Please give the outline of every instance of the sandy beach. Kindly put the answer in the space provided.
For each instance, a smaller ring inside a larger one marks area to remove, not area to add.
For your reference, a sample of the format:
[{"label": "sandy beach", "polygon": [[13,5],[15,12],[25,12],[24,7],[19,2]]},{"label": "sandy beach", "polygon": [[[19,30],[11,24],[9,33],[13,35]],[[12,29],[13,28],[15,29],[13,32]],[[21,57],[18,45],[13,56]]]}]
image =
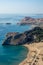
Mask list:
[{"label": "sandy beach", "polygon": [[27,47],[29,51],[27,55],[27,58],[20,63],[19,65],[43,65],[43,42],[40,42],[38,43],[26,44],[23,46]]}]

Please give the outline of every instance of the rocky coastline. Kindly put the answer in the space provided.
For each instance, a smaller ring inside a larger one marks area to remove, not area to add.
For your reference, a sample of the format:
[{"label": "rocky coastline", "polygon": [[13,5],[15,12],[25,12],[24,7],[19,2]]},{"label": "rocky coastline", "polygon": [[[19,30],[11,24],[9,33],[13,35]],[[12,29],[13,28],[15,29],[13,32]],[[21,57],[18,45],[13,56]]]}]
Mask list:
[{"label": "rocky coastline", "polygon": [[43,29],[39,27],[34,27],[32,30],[26,31],[23,33],[15,32],[11,32],[7,33],[6,37],[2,45],[22,45],[27,43],[30,44],[31,43],[32,44],[34,42],[43,42]]},{"label": "rocky coastline", "polygon": [[19,24],[18,22],[17,24],[22,25],[30,25],[28,24],[34,25],[38,25],[39,27],[39,25],[43,27],[42,23],[43,25],[43,18],[36,18],[28,17],[24,17]]},{"label": "rocky coastline", "polygon": [[[42,21],[40,25],[39,24],[39,23],[38,21],[38,25],[33,28],[30,30],[26,31],[22,33],[16,32],[11,32],[7,33],[5,38],[2,44],[3,46],[6,45],[4,46],[9,45],[14,45],[12,46],[17,45],[22,45],[28,48],[29,51],[27,55],[27,58],[20,63],[19,65],[43,65],[43,26]],[[24,26],[24,24],[28,19],[23,23]],[[27,22],[26,24],[28,24]],[[29,17],[29,19],[30,19],[30,18]],[[34,20],[34,19],[33,18],[33,20]],[[31,21],[30,20],[30,22],[31,22]],[[20,24],[21,26],[21,23]],[[29,22],[29,24],[30,24],[30,23]],[[33,23],[32,22],[32,24],[33,24]],[[36,25],[36,24],[35,23],[35,25]]]}]

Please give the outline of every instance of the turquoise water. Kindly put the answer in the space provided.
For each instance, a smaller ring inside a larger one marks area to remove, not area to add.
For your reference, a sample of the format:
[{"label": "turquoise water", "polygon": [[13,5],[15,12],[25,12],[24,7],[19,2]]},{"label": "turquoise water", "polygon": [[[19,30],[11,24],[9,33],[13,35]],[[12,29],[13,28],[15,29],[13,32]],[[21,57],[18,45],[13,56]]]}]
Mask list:
[{"label": "turquoise water", "polygon": [[20,32],[20,33],[30,29],[31,27],[31,25],[27,26],[28,25],[24,26],[14,25],[6,25],[0,24],[0,65],[19,65],[20,62],[26,58],[28,52],[27,48],[26,48],[22,46],[2,46],[3,41],[5,38],[5,34],[6,36],[7,32]]},{"label": "turquoise water", "polygon": [[19,65],[20,62],[26,58],[27,52],[28,52],[26,48],[22,46],[2,46],[4,47],[0,47],[0,65]]}]

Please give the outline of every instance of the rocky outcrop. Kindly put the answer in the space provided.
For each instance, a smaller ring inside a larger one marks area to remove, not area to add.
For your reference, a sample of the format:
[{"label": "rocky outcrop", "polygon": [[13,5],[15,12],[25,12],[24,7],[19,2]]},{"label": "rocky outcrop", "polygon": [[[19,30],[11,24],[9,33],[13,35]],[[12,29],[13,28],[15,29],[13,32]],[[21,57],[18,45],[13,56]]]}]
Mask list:
[{"label": "rocky outcrop", "polygon": [[11,23],[6,23],[6,25],[11,25]]},{"label": "rocky outcrop", "polygon": [[27,31],[26,31],[23,33],[17,33],[19,32],[15,33],[16,32],[12,33],[7,33],[6,38],[3,43],[2,45],[20,45],[28,43],[37,42],[43,41],[43,29],[42,29],[39,27],[35,27],[34,29]]},{"label": "rocky outcrop", "polygon": [[26,17],[22,19],[20,23],[17,24],[23,25],[30,24],[41,25],[43,24],[43,18],[39,18],[35,19],[37,18]]}]

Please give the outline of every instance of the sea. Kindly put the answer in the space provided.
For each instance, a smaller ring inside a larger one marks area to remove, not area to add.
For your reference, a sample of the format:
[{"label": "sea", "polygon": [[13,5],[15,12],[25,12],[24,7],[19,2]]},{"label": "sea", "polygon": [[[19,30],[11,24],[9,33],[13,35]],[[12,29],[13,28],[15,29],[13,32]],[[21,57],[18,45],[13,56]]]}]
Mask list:
[{"label": "sea", "polygon": [[[23,33],[23,32],[31,29],[32,27],[32,25],[26,25],[22,26],[21,24],[21,26],[16,23],[21,22],[22,19],[26,16],[37,18],[43,18],[43,15],[39,14],[33,14],[23,15],[19,14],[21,15],[15,14],[0,14],[0,65],[19,65],[19,63],[23,61],[27,56],[28,50],[26,47],[22,46],[2,46],[4,39],[5,41],[6,35],[8,32],[16,32]],[[5,24],[7,23],[12,23],[10,24]]]}]

